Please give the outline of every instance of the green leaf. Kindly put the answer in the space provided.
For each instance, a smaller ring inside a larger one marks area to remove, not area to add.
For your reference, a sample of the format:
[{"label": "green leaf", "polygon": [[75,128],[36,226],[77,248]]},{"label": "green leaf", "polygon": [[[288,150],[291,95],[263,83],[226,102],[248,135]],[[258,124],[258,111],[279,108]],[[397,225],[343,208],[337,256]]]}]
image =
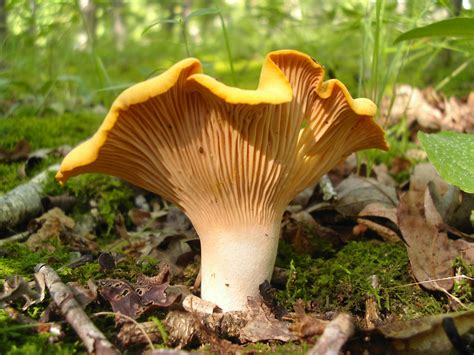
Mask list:
[{"label": "green leaf", "polygon": [[144,35],[154,27],[165,23],[171,23],[175,24],[179,23],[179,20],[177,19],[164,19],[153,23],[146,27],[145,28],[142,32],[142,36]]},{"label": "green leaf", "polygon": [[443,132],[436,134],[427,134],[419,131],[418,137],[430,160],[440,175],[449,183],[458,187],[462,190],[469,193],[474,193],[474,135],[452,132]]},{"label": "green leaf", "polygon": [[220,11],[220,9],[216,8],[202,8],[195,11],[194,11],[187,16],[186,15],[186,20],[189,20],[190,18],[208,15],[214,14],[218,14]]},{"label": "green leaf", "polygon": [[474,18],[469,18],[452,18],[433,23],[423,27],[415,28],[404,33],[396,38],[395,43],[413,39],[431,37],[474,37]]}]

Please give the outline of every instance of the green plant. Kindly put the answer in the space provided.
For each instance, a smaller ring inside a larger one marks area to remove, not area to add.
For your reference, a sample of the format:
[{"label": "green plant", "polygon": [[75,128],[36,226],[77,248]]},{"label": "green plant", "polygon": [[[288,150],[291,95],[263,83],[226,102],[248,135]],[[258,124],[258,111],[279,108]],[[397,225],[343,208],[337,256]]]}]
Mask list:
[{"label": "green plant", "polygon": [[427,134],[419,131],[418,136],[422,146],[427,153],[429,159],[433,164],[438,172],[447,182],[458,187],[462,190],[469,193],[474,193],[474,135],[454,132],[441,132],[437,134]]}]

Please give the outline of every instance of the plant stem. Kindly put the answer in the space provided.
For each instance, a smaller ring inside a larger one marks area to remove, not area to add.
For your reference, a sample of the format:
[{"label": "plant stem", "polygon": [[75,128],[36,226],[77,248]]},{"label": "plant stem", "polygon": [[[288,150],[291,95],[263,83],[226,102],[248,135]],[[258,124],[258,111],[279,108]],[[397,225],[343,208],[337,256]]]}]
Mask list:
[{"label": "plant stem", "polygon": [[187,36],[186,27],[186,21],[183,19],[179,19],[179,25],[180,25],[183,38],[185,46],[186,52],[187,57],[191,57],[191,53],[189,48]]},{"label": "plant stem", "polygon": [[379,65],[380,57],[380,46],[381,30],[381,26],[383,15],[384,4],[384,0],[376,0],[376,15],[374,43],[372,62],[372,75],[371,79],[372,83],[372,87],[371,98],[376,101],[378,94]]},{"label": "plant stem", "polygon": [[474,58],[471,57],[455,69],[450,75],[443,79],[440,83],[436,85],[434,90],[437,91],[441,90],[445,85],[449,83],[449,81],[458,75],[464,70],[468,67],[468,66],[474,59]]},{"label": "plant stem", "polygon": [[230,45],[228,38],[228,36],[224,19],[221,12],[219,10],[219,16],[223,33],[225,43],[229,62],[231,71],[233,85],[236,86],[237,82],[234,68]]}]

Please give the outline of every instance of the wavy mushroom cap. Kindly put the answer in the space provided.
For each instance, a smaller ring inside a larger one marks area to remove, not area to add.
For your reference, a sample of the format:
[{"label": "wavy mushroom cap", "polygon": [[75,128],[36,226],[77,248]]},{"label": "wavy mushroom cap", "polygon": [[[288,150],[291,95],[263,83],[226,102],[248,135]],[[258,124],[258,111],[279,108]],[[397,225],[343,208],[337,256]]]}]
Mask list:
[{"label": "wavy mushroom cap", "polygon": [[227,86],[204,74],[198,60],[192,58],[181,61],[159,76],[133,86],[125,91],[117,98],[100,128],[92,138],[78,146],[66,156],[56,177],[61,182],[81,173],[100,172],[120,177],[136,185],[160,195],[181,207],[190,217],[197,228],[218,220],[222,223],[264,222],[276,217],[295,195],[315,182],[341,160],[353,152],[370,148],[387,149],[383,129],[372,120],[377,108],[369,99],[353,99],[343,84],[337,80],[323,81],[324,69],[307,55],[291,50],[283,50],[269,53],[263,66],[257,90],[244,90]]}]

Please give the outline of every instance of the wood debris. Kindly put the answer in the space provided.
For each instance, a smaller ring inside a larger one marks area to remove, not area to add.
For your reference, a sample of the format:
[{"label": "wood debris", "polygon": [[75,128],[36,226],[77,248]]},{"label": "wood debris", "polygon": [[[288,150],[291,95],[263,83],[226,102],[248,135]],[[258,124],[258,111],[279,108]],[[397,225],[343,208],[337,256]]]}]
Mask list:
[{"label": "wood debris", "polygon": [[82,341],[85,347],[89,353],[106,354],[119,354],[118,350],[110,343],[104,335],[94,324],[89,318],[75,298],[71,289],[63,283],[57,274],[52,268],[45,264],[38,264],[35,268],[36,273],[43,276],[47,287],[56,305],[58,306],[61,313],[75,331]]},{"label": "wood debris", "polygon": [[335,355],[339,353],[346,342],[355,332],[355,328],[353,323],[352,316],[346,313],[341,313],[329,323],[315,345],[308,351],[307,355]]}]

